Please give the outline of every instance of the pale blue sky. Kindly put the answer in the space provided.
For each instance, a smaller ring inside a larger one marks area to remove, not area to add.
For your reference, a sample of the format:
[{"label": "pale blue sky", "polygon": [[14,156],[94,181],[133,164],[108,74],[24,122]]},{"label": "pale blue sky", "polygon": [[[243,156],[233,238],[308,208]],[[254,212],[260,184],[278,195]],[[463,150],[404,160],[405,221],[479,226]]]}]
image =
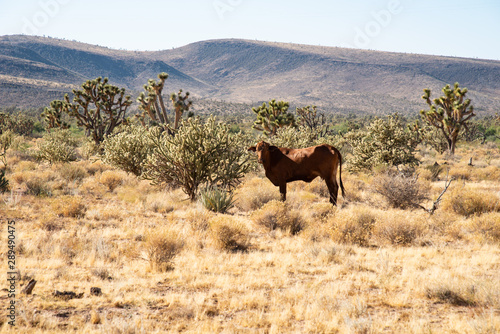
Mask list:
[{"label": "pale blue sky", "polygon": [[350,47],[377,50],[492,59],[500,59],[500,0],[310,0],[306,1],[290,0],[196,0],[174,1],[150,0],[135,1],[129,0],[116,1],[78,0],[0,0],[0,35],[7,35],[24,33],[62,38],[110,47],[132,50],[158,50],[181,46],[201,40],[225,38],[239,38],[329,46]]}]

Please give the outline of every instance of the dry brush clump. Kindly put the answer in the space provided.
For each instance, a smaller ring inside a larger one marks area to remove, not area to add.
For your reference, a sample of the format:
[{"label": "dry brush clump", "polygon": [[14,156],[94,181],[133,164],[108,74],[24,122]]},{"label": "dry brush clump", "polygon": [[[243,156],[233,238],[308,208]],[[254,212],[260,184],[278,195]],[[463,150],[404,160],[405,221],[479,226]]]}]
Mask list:
[{"label": "dry brush clump", "polygon": [[388,172],[382,175],[379,175],[374,178],[372,187],[375,192],[383,196],[390,206],[394,208],[404,209],[415,208],[420,208],[422,202],[428,199],[428,188],[418,181],[418,174],[399,172]]},{"label": "dry brush clump", "polygon": [[365,206],[352,206],[342,210],[339,210],[335,216],[331,217],[328,222],[330,235],[335,242],[346,244],[353,244],[361,246],[368,246],[372,235],[372,231],[377,220],[377,213],[372,209]]},{"label": "dry brush clump", "polygon": [[428,214],[423,212],[416,213],[399,210],[391,210],[391,211],[380,213],[377,221],[372,231],[374,239],[376,239],[380,245],[388,244],[405,246],[416,245],[416,243],[424,234],[428,224]]},{"label": "dry brush clump", "polygon": [[51,204],[51,208],[52,212],[58,216],[65,217],[70,217],[77,218],[85,216],[86,206],[82,197],[80,196],[73,196],[65,195],[63,196],[59,196],[56,198],[52,199]]},{"label": "dry brush clump", "polygon": [[114,170],[106,170],[100,175],[99,182],[107,187],[110,192],[113,192],[118,186],[122,185],[127,178],[127,176],[125,172]]},{"label": "dry brush clump", "polygon": [[297,234],[305,228],[306,222],[300,212],[294,209],[291,209],[289,205],[285,202],[284,202],[274,200],[267,203],[261,208],[252,213],[252,219],[257,225],[262,226],[271,231],[274,230],[279,229],[293,235]]},{"label": "dry brush clump", "polygon": [[212,241],[215,247],[221,250],[232,252],[244,252],[248,250],[250,246],[250,236],[246,225],[234,217],[225,215],[216,215],[209,220],[210,231],[209,232]]},{"label": "dry brush clump", "polygon": [[467,217],[477,214],[478,215],[489,212],[500,212],[500,196],[488,190],[480,190],[465,186],[456,186],[444,200],[443,207],[446,211],[451,211],[460,215]]},{"label": "dry brush clump", "polygon": [[171,229],[167,229],[167,230],[151,232],[147,235],[144,247],[145,257],[149,262],[151,270],[161,272],[167,271],[173,269],[173,260],[182,250],[185,244],[183,238],[178,231]]}]

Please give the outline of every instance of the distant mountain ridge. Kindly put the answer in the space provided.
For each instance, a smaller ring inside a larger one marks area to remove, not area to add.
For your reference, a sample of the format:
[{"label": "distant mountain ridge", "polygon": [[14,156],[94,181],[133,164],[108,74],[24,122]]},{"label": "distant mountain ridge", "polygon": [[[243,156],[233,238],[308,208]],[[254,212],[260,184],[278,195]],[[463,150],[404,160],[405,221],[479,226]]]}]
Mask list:
[{"label": "distant mountain ridge", "polygon": [[165,90],[166,94],[182,89],[197,97],[235,102],[256,103],[274,98],[288,101],[296,105],[316,104],[326,112],[386,114],[392,112],[415,113],[426,106],[420,98],[423,88],[431,88],[436,98],[445,84],[459,82],[462,87],[467,87],[476,109],[483,114],[491,114],[500,111],[500,61],[397,53],[232,39],[203,41],[170,50],[156,51],[122,51],[77,42],[41,37],[15,35],[11,36],[0,36],[0,107],[16,105],[23,107],[37,107],[47,105],[52,99],[59,98],[86,80],[100,76],[109,78],[112,83],[125,88],[135,98],[149,78],[155,78],[159,72],[167,72],[169,76]]}]

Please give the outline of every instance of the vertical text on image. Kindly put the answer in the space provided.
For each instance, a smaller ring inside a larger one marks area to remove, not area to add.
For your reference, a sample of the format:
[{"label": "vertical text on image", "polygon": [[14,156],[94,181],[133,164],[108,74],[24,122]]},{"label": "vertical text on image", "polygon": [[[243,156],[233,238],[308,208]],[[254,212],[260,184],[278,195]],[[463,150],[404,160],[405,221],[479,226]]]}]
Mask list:
[{"label": "vertical text on image", "polygon": [[7,227],[7,273],[8,291],[8,295],[9,301],[7,309],[8,313],[7,316],[9,325],[15,326],[16,316],[16,282],[17,278],[16,265],[16,228],[14,220],[8,220]]}]

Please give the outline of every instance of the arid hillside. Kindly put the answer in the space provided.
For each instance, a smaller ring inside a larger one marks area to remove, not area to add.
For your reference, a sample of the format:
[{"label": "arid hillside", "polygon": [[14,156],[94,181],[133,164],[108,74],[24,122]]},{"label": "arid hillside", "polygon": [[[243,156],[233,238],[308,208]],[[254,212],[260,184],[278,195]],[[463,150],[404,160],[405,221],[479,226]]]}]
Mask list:
[{"label": "arid hillside", "polygon": [[39,37],[23,36],[1,36],[0,41],[0,106],[38,107],[43,106],[79,85],[85,80],[106,75],[113,83],[127,88],[130,94],[135,97],[149,78],[155,78],[160,71],[169,73],[166,90],[170,93],[181,88],[190,91],[196,98],[206,98],[244,103],[255,103],[273,98],[286,100],[298,105],[315,104],[330,112],[346,112],[384,114],[393,112],[414,113],[424,107],[420,98],[423,88],[429,87],[437,94],[445,84],[459,82],[461,86],[469,88],[476,109],[485,114],[493,114],[500,109],[500,61],[383,52],[242,40],[214,40],[195,43],[175,49],[155,52],[145,52],[116,50],[70,41]]}]

